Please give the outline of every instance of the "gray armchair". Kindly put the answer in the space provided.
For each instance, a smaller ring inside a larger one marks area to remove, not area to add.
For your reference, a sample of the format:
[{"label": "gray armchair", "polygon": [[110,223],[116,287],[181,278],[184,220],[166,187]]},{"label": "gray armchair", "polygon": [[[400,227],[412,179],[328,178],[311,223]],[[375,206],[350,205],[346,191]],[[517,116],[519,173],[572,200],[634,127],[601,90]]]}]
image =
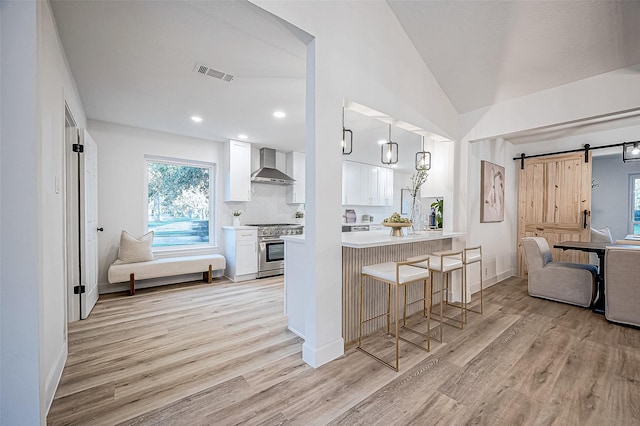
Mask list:
[{"label": "gray armchair", "polygon": [[522,241],[528,269],[528,291],[531,296],[538,297],[585,307],[589,307],[592,303],[595,295],[597,268],[592,265],[560,262],[553,262],[549,246],[545,238],[537,237],[524,237]]},{"label": "gray armchair", "polygon": [[623,247],[607,248],[605,256],[605,316],[609,321],[640,326],[640,246],[634,245]]}]

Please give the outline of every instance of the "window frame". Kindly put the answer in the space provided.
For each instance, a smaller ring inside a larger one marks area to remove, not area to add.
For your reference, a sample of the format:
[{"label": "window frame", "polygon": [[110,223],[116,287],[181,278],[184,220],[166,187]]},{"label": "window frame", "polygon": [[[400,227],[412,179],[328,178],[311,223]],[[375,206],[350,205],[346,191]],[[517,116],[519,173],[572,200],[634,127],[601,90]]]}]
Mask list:
[{"label": "window frame", "polygon": [[640,227],[640,221],[634,221],[635,213],[635,186],[636,180],[640,181],[640,173],[629,174],[629,189],[628,193],[629,197],[629,207],[628,211],[629,215],[628,222],[628,234],[634,235],[635,226],[637,223]]},{"label": "window frame", "polygon": [[143,200],[143,224],[145,232],[149,232],[149,216],[148,189],[149,163],[160,163],[181,166],[207,168],[209,171],[209,243],[156,247],[152,247],[153,253],[160,255],[157,257],[168,257],[172,255],[199,254],[206,254],[218,251],[217,214],[216,207],[217,192],[217,163],[194,160],[151,155],[144,155],[144,177]]}]

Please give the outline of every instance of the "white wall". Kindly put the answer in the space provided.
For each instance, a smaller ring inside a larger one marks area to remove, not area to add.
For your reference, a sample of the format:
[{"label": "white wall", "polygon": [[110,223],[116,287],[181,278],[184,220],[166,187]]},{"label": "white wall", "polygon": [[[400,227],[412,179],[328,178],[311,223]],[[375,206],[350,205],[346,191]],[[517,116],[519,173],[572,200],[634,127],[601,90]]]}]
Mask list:
[{"label": "white wall", "polygon": [[146,212],[146,166],[145,155],[159,156],[170,158],[201,161],[216,164],[216,191],[215,214],[224,223],[217,223],[215,241],[223,242],[219,226],[230,224],[230,214],[220,214],[223,195],[223,178],[222,173],[223,143],[217,142],[91,120],[89,124],[89,132],[98,145],[98,214],[100,226],[105,229],[99,236],[99,271],[98,280],[101,292],[126,289],[128,285],[109,285],[107,278],[108,266],[117,259],[121,231],[126,230],[134,236],[140,236],[147,232],[145,224]]},{"label": "white wall", "polygon": [[308,64],[312,71],[307,75],[306,194],[307,199],[306,238],[310,266],[306,276],[300,278],[308,292],[303,357],[310,365],[319,366],[341,354],[343,350],[341,334],[341,307],[341,176],[340,125],[342,118],[342,105],[345,100],[353,101],[438,134],[452,137],[457,131],[458,115],[410,42],[386,3],[382,1],[358,2],[319,2],[261,1],[255,3],[314,36],[315,40],[308,45]]},{"label": "white wall", "polygon": [[41,156],[40,180],[41,226],[41,271],[43,275],[41,310],[42,317],[41,328],[41,384],[45,395],[42,409],[46,412],[53,398],[67,355],[66,329],[67,325],[66,306],[67,288],[65,246],[66,237],[65,194],[65,133],[65,101],[67,102],[79,126],[86,126],[83,109],[61,47],[50,6],[48,2],[39,2],[38,68],[45,71],[38,73],[39,89]]},{"label": "white wall", "polygon": [[[495,260],[495,275],[498,280],[516,272],[515,261],[517,223],[515,223],[517,214],[517,163],[511,159],[523,151],[528,155],[582,147],[579,142],[600,145],[622,142],[616,138],[628,133],[614,130],[555,140],[546,140],[541,136],[540,142],[514,145],[495,137],[502,134],[533,129],[574,120],[583,120],[593,116],[610,114],[640,107],[640,74],[633,67],[601,75],[498,104],[461,115],[461,126],[465,135],[457,147],[456,156],[458,178],[456,182],[456,218],[459,222],[458,229],[466,229],[471,242],[483,243],[483,256],[491,262]],[[499,224],[480,224],[477,211],[480,201],[479,185],[479,159],[484,159],[505,166],[507,187],[505,221]],[[510,197],[509,192],[510,183],[515,190]],[[476,139],[485,139],[480,142],[468,143]],[[488,270],[488,276],[492,279],[492,271]],[[506,220],[511,213],[513,220]]]},{"label": "white wall", "polygon": [[515,132],[604,115],[622,111],[640,109],[640,64],[631,67],[606,73],[496,104],[461,115],[461,127],[466,139],[471,140],[487,139]]},{"label": "white wall", "polygon": [[63,56],[48,2],[2,2],[2,123],[2,196],[3,202],[2,223],[2,412],[0,422],[4,424],[34,424],[43,422],[52,399],[66,358],[66,318],[65,313],[66,271],[64,266],[65,228],[64,205],[64,101],[68,101],[81,125],[84,114]]},{"label": "white wall", "polygon": [[[483,284],[485,288],[515,274],[516,257],[514,249],[517,236],[517,202],[518,172],[513,158],[512,145],[501,139],[472,143],[468,148],[468,157],[466,170],[459,170],[467,172],[467,200],[466,206],[467,226],[467,238],[466,243],[468,247],[482,245],[483,257],[483,269],[482,274]],[[487,223],[480,223],[481,193],[481,160],[484,160],[505,167],[505,213],[503,222]],[[480,276],[478,270],[469,271],[468,280],[468,287],[472,293],[479,290]]]},{"label": "white wall", "polygon": [[[107,280],[107,268],[117,258],[120,234],[123,229],[137,236],[145,234],[146,195],[145,176],[146,170],[145,155],[207,162],[216,164],[216,196],[213,208],[216,216],[215,232],[217,245],[209,251],[224,254],[224,240],[220,227],[232,224],[232,210],[242,210],[241,223],[295,223],[294,214],[302,205],[286,203],[286,185],[252,184],[252,200],[248,202],[224,202],[223,143],[97,121],[89,121],[89,131],[98,145],[99,221],[104,230],[99,236],[99,284],[101,293],[128,289],[128,284],[109,284]],[[184,276],[145,281],[140,287],[184,281]],[[259,149],[252,149],[252,170],[257,169],[259,164]],[[280,170],[285,171],[285,154],[277,152],[277,166]],[[190,278],[199,279],[197,274]]]},{"label": "white wall", "polygon": [[0,425],[43,423],[40,389],[41,366],[40,361],[40,343],[42,275],[41,271],[39,179],[40,151],[37,86],[37,6],[35,2],[3,2],[0,6],[0,32],[1,121],[0,190],[2,202],[0,216],[0,248],[2,255],[0,259],[0,343]]}]

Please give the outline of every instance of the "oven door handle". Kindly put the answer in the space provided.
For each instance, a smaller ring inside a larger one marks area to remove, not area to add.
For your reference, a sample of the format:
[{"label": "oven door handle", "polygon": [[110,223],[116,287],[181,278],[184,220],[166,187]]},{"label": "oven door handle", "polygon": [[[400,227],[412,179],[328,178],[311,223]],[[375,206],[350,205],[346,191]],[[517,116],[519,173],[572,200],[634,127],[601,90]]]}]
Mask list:
[{"label": "oven door handle", "polygon": [[263,239],[258,242],[263,243],[274,243],[272,242],[284,243],[284,240],[278,239],[280,238],[277,238],[273,239]]}]

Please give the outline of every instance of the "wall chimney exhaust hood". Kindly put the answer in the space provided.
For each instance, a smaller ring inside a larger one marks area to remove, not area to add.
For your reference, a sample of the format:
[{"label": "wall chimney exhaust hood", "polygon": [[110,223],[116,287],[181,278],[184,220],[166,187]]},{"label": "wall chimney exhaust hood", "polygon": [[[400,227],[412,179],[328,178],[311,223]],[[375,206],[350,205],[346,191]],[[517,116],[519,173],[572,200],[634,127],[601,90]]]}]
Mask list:
[{"label": "wall chimney exhaust hood", "polygon": [[288,176],[284,173],[276,169],[276,152],[274,149],[266,148],[260,148],[260,168],[251,174],[251,182],[285,185],[291,185],[295,183],[295,180]]}]

